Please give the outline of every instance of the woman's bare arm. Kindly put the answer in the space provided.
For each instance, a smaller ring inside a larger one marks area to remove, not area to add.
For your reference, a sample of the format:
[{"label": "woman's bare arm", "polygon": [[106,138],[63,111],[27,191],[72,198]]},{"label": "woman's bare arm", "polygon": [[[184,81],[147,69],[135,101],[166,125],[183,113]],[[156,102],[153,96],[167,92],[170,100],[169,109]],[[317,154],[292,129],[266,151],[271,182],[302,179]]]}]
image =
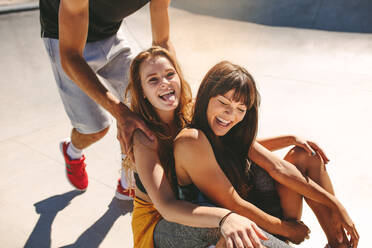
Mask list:
[{"label": "woman's bare arm", "polygon": [[294,145],[294,141],[295,137],[291,135],[285,135],[281,136],[278,136],[274,137],[264,138],[257,139],[257,142],[261,144],[263,146],[270,151],[273,151],[281,149],[289,146]]},{"label": "woman's bare arm", "polygon": [[279,158],[257,142],[254,142],[249,153],[249,158],[268,172],[275,180],[293,190],[314,201],[327,206],[334,211],[331,217],[335,224],[335,228],[341,229],[344,228],[349,232],[353,240],[355,240],[354,247],[356,247],[359,236],[353,223],[346,210],[334,195],[331,194],[306,176],[302,175],[300,171],[292,164]]},{"label": "woman's bare arm", "polygon": [[303,148],[310,155],[308,156],[313,156],[317,153],[321,156],[325,164],[326,164],[330,161],[329,160],[325,153],[315,142],[304,139],[298,136],[290,135],[282,135],[284,136],[279,136],[267,138],[261,138],[256,140],[257,142],[270,151],[274,151],[290,146],[297,146]]},{"label": "woman's bare arm", "polygon": [[[136,163],[136,168],[140,178],[150,198],[159,212],[166,220],[177,223],[197,227],[218,227],[221,219],[231,211],[222,208],[198,206],[194,204],[176,199],[163,170],[156,151],[157,147],[156,141],[151,141],[139,130],[134,133],[133,150]],[[228,247],[233,247],[233,243],[242,247],[247,247],[264,248],[258,239],[268,239],[257,226],[254,222],[235,213],[229,215],[221,227],[221,232],[225,239]]]},{"label": "woman's bare arm", "polygon": [[[187,129],[182,131],[175,141],[174,152],[177,171],[183,170],[190,178],[193,183],[206,195],[219,206],[227,208],[251,219],[259,226],[269,232],[287,237],[291,236],[291,232],[294,226],[290,226],[290,223],[283,221],[264,212],[252,204],[242,199],[235,190],[228,179],[222,171],[215,158],[213,150],[207,138],[201,131],[194,129]],[[308,232],[304,226],[304,238]]]},{"label": "woman's bare arm", "polygon": [[134,145],[133,149],[136,167],[136,169],[143,184],[150,198],[163,218],[170,221],[192,226],[205,227],[217,227],[222,216],[228,212],[227,210],[217,209],[212,214],[204,207],[198,207],[190,203],[181,201],[176,199],[167,179],[165,176],[163,168],[160,163],[157,153],[157,144],[148,140],[143,133],[136,131],[134,135]]},{"label": "woman's bare arm", "polygon": [[315,201],[325,205],[333,209],[337,208],[339,203],[336,197],[329,193],[309,178],[301,174],[301,172],[292,164],[286,161],[279,158],[273,153],[268,150],[264,147],[258,142],[254,142],[251,149],[249,153],[249,158],[255,163],[261,167],[269,173],[275,180],[293,190]]}]

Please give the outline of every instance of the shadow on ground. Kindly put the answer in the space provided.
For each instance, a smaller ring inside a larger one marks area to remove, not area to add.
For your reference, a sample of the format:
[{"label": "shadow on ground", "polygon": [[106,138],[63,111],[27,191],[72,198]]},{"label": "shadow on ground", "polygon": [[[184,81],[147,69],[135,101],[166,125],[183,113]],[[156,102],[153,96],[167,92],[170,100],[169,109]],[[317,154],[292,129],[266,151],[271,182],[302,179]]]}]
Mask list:
[{"label": "shadow on ground", "polygon": [[[34,204],[36,213],[40,214],[39,219],[27,241],[24,247],[27,248],[32,248],[36,247],[41,248],[47,248],[51,247],[51,231],[53,222],[58,213],[69,205],[73,198],[81,194],[82,192],[74,190],[63,194],[50,197]],[[73,244],[63,246],[63,248],[82,247],[87,247],[94,248],[99,246],[117,219],[122,215],[132,212],[133,208],[132,201],[121,201],[113,198],[108,207],[107,211],[90,227],[83,233],[79,237]]]},{"label": "shadow on ground", "polygon": [[186,1],[182,0],[172,0],[172,6],[178,8],[186,10],[194,13],[230,19],[245,21],[264,25],[316,29],[331,31],[367,33],[372,33],[372,4],[371,0],[303,0],[299,1],[295,0],[284,0],[280,1],[266,0],[254,1],[256,0],[232,0],[228,1],[222,0],[190,0]]},{"label": "shadow on ground", "polygon": [[36,213],[40,214],[39,219],[27,241],[24,247],[28,248],[35,247],[51,247],[51,230],[53,222],[58,213],[70,204],[71,200],[82,193],[82,192],[75,190],[60,195],[56,195],[43,200],[38,202],[34,204]]}]

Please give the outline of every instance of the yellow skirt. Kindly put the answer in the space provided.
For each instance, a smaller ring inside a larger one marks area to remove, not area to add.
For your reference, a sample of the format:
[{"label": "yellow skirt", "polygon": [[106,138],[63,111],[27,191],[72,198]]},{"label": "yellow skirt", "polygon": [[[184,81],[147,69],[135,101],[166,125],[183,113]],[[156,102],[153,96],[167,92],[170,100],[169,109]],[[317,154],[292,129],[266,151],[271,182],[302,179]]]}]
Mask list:
[{"label": "yellow skirt", "polygon": [[132,217],[132,228],[134,243],[134,248],[154,248],[153,235],[156,224],[161,220],[161,216],[155,208],[153,204],[144,201],[136,197],[135,196],[134,203],[134,207]]}]

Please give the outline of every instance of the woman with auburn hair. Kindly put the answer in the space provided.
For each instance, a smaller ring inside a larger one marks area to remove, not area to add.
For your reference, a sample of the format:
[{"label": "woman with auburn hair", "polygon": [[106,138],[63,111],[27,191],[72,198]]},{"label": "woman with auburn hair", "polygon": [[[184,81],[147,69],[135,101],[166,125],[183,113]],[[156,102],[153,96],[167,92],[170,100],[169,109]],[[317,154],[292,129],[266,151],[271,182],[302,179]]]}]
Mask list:
[{"label": "woman with auburn hair", "polygon": [[164,49],[157,47],[152,47],[136,56],[130,67],[130,79],[126,94],[127,100],[130,93],[131,109],[142,117],[147,125],[154,133],[157,139],[156,141],[151,141],[140,131],[136,131],[133,136],[133,146],[130,153],[123,162],[124,168],[133,170],[136,184],[132,225],[134,240],[134,247],[139,248],[164,247],[207,247],[216,243],[223,236],[227,244],[222,244],[217,247],[249,247],[262,248],[261,239],[269,243],[276,239],[268,233],[267,237],[253,222],[246,218],[223,208],[206,206],[199,206],[176,198],[177,190],[177,182],[175,177],[173,153],[173,140],[181,129],[185,127],[190,117],[191,90],[189,86],[183,77],[181,71],[174,58]]},{"label": "woman with auburn hair", "polygon": [[[323,164],[329,160],[324,153],[315,143],[291,136],[285,136],[257,141],[258,111],[260,97],[253,78],[244,68],[224,60],[211,68],[204,78],[200,86],[194,108],[194,114],[190,127],[184,128],[176,138],[174,145],[175,166],[178,182],[181,190],[180,198],[196,203],[202,199],[207,202],[229,209],[252,220],[260,227],[270,233],[281,236],[297,244],[303,241],[309,234],[308,228],[300,221],[302,210],[303,197],[315,214],[328,239],[328,247],[357,247],[359,237],[354,224],[341,204],[334,195],[332,184]],[[273,150],[279,149],[291,145],[296,145],[289,152],[283,161],[266,149]],[[351,236],[349,241],[344,230]]]}]

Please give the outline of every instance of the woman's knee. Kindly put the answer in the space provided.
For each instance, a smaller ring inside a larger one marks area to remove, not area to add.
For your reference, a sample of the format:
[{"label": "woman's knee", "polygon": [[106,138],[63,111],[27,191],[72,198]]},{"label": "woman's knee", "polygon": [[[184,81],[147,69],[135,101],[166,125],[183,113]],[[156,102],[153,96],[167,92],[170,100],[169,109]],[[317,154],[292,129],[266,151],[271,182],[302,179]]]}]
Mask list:
[{"label": "woman's knee", "polygon": [[313,156],[311,155],[306,151],[302,148],[297,146],[293,148],[287,153],[287,154],[284,159],[289,162],[293,164],[303,173],[304,173],[310,168],[316,168],[320,167],[324,165],[324,163],[321,157],[318,153]]}]

